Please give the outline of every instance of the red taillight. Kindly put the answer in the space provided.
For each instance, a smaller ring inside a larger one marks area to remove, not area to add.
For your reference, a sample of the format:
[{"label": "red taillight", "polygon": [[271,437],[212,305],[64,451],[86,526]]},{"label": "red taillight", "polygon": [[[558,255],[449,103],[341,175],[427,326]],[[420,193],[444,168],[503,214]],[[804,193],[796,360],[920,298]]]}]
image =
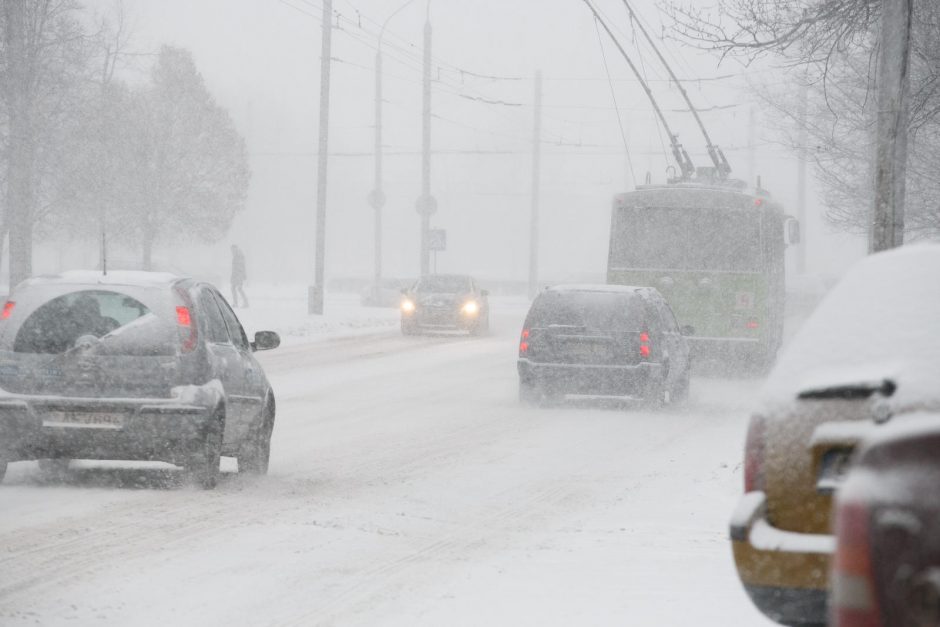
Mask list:
[{"label": "red taillight", "polygon": [[835,526],[837,544],[833,562],[831,607],[832,611],[833,625],[844,627],[881,627],[882,623],[874,588],[874,581],[869,538],[869,526],[870,512],[862,503],[844,502],[837,507]]},{"label": "red taillight", "polygon": [[14,309],[15,305],[15,301],[7,301],[4,306],[1,314],[0,315],[0,319],[5,319],[3,320],[9,319]]},{"label": "red taillight", "polygon": [[522,331],[519,349],[520,354],[524,354],[527,353],[529,345],[527,340],[528,340],[530,333],[528,329],[525,329]]},{"label": "red taillight", "polygon": [[744,468],[744,487],[745,493],[764,489],[764,466],[766,422],[762,416],[753,416],[750,422],[746,438]]},{"label": "red taillight", "polygon": [[191,327],[191,316],[189,308],[184,306],[179,306],[176,308],[178,323],[179,325],[185,327]]},{"label": "red taillight", "polygon": [[751,330],[755,330],[759,328],[759,321],[754,319],[750,319],[746,324],[746,328]]},{"label": "red taillight", "polygon": [[194,322],[193,317],[193,305],[192,300],[188,292],[181,288],[177,288],[176,292],[180,300],[184,304],[176,306],[176,311],[181,348],[182,352],[191,352],[196,348],[198,341],[198,335],[197,326]]},{"label": "red taillight", "polygon": [[651,356],[650,339],[648,332],[641,332],[639,336],[640,345],[639,350],[641,358],[647,359]]}]

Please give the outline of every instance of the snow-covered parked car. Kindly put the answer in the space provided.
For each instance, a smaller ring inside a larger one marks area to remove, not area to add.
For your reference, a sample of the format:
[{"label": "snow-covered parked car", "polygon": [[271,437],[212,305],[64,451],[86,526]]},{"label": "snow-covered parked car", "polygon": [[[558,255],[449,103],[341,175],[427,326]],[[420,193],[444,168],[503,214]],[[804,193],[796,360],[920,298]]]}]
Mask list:
[{"label": "snow-covered parked car", "polygon": [[37,460],[47,470],[63,470],[71,459],[156,460],[183,466],[194,481],[208,490],[217,484],[221,454],[237,457],[240,473],[266,474],[275,412],[273,390],[251,352],[278,347],[279,339],[274,332],[259,332],[250,343],[239,321],[221,294],[210,285],[164,273],[126,272],[72,272],[26,280],[14,290],[0,313],[0,480],[10,461]]},{"label": "snow-covered parked car", "polygon": [[790,625],[825,625],[830,565],[834,544],[831,528],[832,496],[843,480],[853,450],[880,418],[925,410],[940,410],[940,264],[940,245],[926,244],[906,247],[869,256],[856,264],[827,296],[790,343],[763,387],[760,403],[750,420],[745,447],[743,496],[733,516],[730,531],[738,574],[755,605],[773,620]]},{"label": "snow-covered parked car", "polygon": [[940,413],[921,413],[893,417],[882,426],[872,429],[862,445],[836,498],[835,513],[836,549],[832,574],[831,625],[838,627],[875,627],[940,625]]},{"label": "snow-covered parked car", "polygon": [[[519,377],[519,395],[522,402],[550,403],[560,401],[567,395],[627,397],[657,403],[684,399],[688,395],[691,375],[690,348],[668,304],[656,288],[607,285],[562,285],[546,289],[537,296],[530,308],[521,333],[517,365]],[[694,330],[687,328],[684,333],[691,334]]]}]

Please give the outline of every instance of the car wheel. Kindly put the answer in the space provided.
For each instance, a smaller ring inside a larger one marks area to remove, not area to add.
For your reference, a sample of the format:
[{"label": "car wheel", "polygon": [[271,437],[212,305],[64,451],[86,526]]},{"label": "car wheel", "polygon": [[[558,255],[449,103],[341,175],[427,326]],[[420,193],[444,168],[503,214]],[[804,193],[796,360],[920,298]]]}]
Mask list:
[{"label": "car wheel", "polygon": [[66,476],[69,468],[70,459],[66,458],[58,458],[54,459],[42,459],[38,460],[38,466],[44,479],[48,480],[59,481],[63,480]]},{"label": "car wheel", "polygon": [[8,466],[8,462],[4,459],[0,459],[0,482],[2,482],[5,476]]},{"label": "car wheel", "polygon": [[216,418],[211,421],[203,440],[185,467],[186,473],[191,481],[203,489],[209,490],[216,487],[220,473],[220,462],[224,428],[223,421]]},{"label": "car wheel", "polygon": [[691,365],[689,365],[683,377],[677,386],[675,391],[672,396],[672,401],[677,402],[685,401],[689,398],[691,373]]},{"label": "car wheel", "polygon": [[270,456],[270,447],[274,421],[274,410],[268,404],[262,411],[260,427],[251,435],[249,442],[244,445],[238,456],[238,474],[257,475],[265,475],[268,471]]},{"label": "car wheel", "polygon": [[537,404],[541,398],[541,393],[538,387],[531,383],[520,381],[519,386],[519,401],[522,403],[532,405]]}]

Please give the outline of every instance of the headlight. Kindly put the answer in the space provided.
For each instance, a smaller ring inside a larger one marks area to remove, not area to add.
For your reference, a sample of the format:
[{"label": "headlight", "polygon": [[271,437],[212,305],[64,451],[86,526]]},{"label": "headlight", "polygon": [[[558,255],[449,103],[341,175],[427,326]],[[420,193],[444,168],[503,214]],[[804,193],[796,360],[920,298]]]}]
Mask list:
[{"label": "headlight", "polygon": [[414,312],[415,308],[415,303],[411,300],[407,299],[403,299],[401,303],[401,308],[402,312],[406,313],[410,313]]},{"label": "headlight", "polygon": [[462,308],[462,312],[467,315],[474,316],[479,313],[479,306],[477,302],[473,301],[469,301],[464,304]]}]

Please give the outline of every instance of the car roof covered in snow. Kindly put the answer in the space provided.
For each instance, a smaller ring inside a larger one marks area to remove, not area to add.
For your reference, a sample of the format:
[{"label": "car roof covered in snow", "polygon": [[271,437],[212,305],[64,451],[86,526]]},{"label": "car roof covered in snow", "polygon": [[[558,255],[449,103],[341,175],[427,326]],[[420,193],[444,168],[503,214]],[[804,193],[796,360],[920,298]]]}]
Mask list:
[{"label": "car roof covered in snow", "polygon": [[656,292],[655,288],[640,286],[633,286],[609,284],[563,284],[548,287],[545,291],[558,292],[590,292],[617,293],[621,294],[628,293],[641,293]]},{"label": "car roof covered in snow", "polygon": [[170,273],[160,272],[132,271],[109,271],[106,275],[99,271],[77,270],[51,275],[42,275],[28,279],[17,286],[17,290],[27,287],[32,287],[52,285],[89,285],[155,287],[167,287],[185,278]]},{"label": "car roof covered in snow", "polygon": [[897,390],[890,400],[893,405],[900,407],[916,407],[925,403],[940,404],[940,335],[940,289],[940,244],[917,244],[871,255],[856,263],[826,297],[787,346],[764,386],[761,395],[764,402],[772,405],[794,401],[801,391],[891,378],[897,385]]}]

